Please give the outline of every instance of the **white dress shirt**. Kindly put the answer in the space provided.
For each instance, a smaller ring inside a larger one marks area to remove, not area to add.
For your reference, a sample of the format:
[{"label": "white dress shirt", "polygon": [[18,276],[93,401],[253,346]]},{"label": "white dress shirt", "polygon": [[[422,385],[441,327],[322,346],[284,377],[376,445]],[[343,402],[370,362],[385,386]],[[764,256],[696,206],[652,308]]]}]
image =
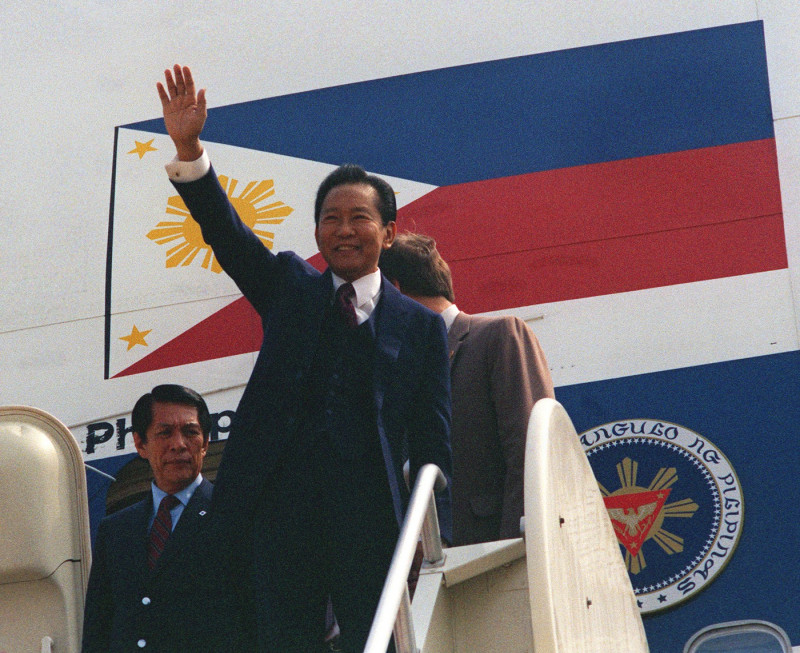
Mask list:
[{"label": "white dress shirt", "polygon": [[440,314],[444,321],[448,333],[456,317],[460,311],[455,304],[451,304],[450,306],[440,313]]},{"label": "white dress shirt", "polygon": [[[381,274],[379,269],[352,282],[353,287],[355,291],[355,299],[353,302],[358,324],[361,324],[368,319],[379,301],[382,292],[381,285]],[[332,273],[334,291],[337,291],[340,286],[345,283],[345,280]]]}]

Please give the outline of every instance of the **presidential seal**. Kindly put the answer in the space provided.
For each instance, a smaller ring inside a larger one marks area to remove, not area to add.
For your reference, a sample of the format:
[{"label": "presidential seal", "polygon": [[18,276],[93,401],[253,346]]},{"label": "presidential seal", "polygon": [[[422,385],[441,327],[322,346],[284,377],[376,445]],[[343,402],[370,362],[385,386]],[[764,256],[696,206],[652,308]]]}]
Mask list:
[{"label": "presidential seal", "polygon": [[723,569],[735,551],[742,530],[744,507],[741,485],[731,464],[719,448],[697,432],[676,424],[650,419],[632,419],[604,424],[581,433],[580,439],[596,477],[623,554],[640,609],[644,613],[666,609],[686,600],[710,584]]}]

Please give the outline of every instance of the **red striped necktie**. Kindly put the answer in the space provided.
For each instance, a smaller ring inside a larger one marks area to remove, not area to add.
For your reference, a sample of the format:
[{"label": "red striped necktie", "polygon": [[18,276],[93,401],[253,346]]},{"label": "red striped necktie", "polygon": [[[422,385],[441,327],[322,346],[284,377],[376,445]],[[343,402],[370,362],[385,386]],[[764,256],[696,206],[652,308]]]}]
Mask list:
[{"label": "red striped necktie", "polygon": [[163,550],[172,530],[172,520],[170,511],[177,506],[180,502],[174,495],[167,495],[161,501],[149,535],[147,551],[147,557],[148,567],[152,570],[155,566],[157,561]]}]

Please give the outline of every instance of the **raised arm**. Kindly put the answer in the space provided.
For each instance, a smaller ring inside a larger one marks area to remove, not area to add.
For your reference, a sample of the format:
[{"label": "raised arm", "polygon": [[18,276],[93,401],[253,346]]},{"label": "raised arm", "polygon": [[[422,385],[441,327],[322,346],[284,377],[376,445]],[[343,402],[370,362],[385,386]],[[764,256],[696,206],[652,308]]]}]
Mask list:
[{"label": "raised arm", "polygon": [[[173,183],[193,218],[200,226],[205,243],[211,247],[219,263],[262,317],[273,305],[284,277],[278,260],[254,233],[252,229],[243,223],[211,167],[202,176],[171,178]],[[175,65],[172,70],[165,70],[165,84],[158,83],[157,87],[163,110],[165,126],[176,147],[178,159],[184,162],[196,161],[205,151],[199,139],[207,117],[205,89],[197,90],[189,67]],[[307,263],[285,256],[281,261],[293,261],[294,268],[302,268],[304,272],[313,269]]]},{"label": "raised arm", "polygon": [[194,161],[202,155],[203,148],[199,140],[207,115],[205,88],[196,92],[191,70],[186,66],[182,67],[174,64],[174,73],[168,69],[165,70],[166,87],[159,82],[157,88],[163,111],[165,126],[176,147],[178,158],[183,161]]}]

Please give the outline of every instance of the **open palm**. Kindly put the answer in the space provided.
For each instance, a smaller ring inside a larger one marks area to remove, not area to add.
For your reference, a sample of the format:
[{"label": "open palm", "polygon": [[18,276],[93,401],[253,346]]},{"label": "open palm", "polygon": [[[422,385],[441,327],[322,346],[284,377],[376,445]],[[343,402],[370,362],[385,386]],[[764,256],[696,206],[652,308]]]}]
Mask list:
[{"label": "open palm", "polygon": [[205,92],[204,88],[196,93],[194,83],[190,69],[176,64],[174,68],[174,75],[169,69],[165,70],[166,89],[161,83],[157,84],[158,93],[162,104],[165,126],[169,135],[175,143],[180,155],[182,151],[202,151],[199,141],[199,136],[202,131],[207,115]]}]

